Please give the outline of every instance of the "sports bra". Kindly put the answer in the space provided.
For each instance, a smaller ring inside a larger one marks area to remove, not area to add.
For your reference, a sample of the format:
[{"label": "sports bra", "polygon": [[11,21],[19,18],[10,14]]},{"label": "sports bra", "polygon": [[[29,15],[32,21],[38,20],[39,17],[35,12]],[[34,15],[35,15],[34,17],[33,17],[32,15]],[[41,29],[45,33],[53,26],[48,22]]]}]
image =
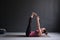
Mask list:
[{"label": "sports bra", "polygon": [[37,37],[38,35],[36,34],[40,31],[38,30],[34,31],[31,31],[29,35],[31,37]]}]

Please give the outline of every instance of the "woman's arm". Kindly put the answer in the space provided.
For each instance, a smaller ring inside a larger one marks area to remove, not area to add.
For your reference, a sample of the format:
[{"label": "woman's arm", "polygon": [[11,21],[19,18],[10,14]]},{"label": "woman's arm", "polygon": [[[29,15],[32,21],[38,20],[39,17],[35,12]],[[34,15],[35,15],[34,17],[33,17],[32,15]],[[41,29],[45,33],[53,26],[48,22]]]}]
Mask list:
[{"label": "woman's arm", "polygon": [[39,16],[37,16],[36,19],[36,23],[37,29],[39,32],[38,31],[38,36],[41,36],[42,34],[41,27],[40,29],[40,24],[39,19],[40,21]]}]

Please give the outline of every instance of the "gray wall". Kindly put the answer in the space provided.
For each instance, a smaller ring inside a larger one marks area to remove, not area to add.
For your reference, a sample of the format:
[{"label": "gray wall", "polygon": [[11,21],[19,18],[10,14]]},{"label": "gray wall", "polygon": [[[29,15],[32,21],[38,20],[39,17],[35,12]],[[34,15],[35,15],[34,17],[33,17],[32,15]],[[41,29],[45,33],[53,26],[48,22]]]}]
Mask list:
[{"label": "gray wall", "polygon": [[[0,17],[1,15],[0,20],[0,28],[6,28],[8,32],[25,32],[28,24],[28,20],[32,12],[34,11],[39,15],[41,20],[40,19],[41,27],[44,27],[48,30],[46,31],[53,32],[60,32],[59,29],[60,31],[60,26],[59,28],[60,24],[59,26],[60,19],[59,15],[60,17],[59,12],[60,14],[59,9],[60,11],[59,7],[60,9],[59,4],[59,0],[2,0],[1,3],[1,12]],[[32,23],[32,29],[36,30],[35,29],[35,25],[36,27],[35,23],[35,19]]]}]

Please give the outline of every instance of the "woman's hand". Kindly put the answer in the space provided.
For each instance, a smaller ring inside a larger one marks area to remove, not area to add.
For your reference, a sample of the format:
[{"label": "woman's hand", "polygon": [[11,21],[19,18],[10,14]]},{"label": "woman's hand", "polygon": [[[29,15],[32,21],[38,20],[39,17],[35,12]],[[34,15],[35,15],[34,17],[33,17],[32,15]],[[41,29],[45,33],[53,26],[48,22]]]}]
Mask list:
[{"label": "woman's hand", "polygon": [[33,11],[31,17],[32,19],[35,15],[36,16],[38,15],[34,12]]}]

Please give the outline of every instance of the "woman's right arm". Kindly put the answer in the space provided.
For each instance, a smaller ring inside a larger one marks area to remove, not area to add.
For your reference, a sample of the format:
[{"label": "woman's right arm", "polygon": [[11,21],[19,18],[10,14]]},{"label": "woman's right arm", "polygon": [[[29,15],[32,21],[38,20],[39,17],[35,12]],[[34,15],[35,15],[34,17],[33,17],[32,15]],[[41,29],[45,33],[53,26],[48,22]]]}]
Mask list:
[{"label": "woman's right arm", "polygon": [[40,21],[39,16],[37,16],[36,19],[36,24],[38,32],[38,36],[41,36],[42,34],[41,27],[40,29],[40,24],[39,19]]}]

